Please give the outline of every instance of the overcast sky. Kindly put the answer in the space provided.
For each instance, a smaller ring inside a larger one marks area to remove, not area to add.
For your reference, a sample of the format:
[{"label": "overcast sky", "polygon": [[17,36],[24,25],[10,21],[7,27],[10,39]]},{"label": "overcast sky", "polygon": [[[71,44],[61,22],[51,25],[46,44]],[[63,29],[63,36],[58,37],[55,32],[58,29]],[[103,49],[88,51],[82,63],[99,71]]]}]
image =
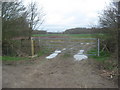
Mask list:
[{"label": "overcast sky", "polygon": [[[38,29],[43,29],[48,31],[49,32],[61,32],[65,30],[70,28],[81,27],[88,27],[93,26],[98,24],[98,13],[99,13],[104,9],[106,4],[109,4],[107,3],[111,0],[33,0],[31,1],[35,1],[39,4],[38,7],[43,7],[43,10],[46,15],[45,17],[45,21],[44,24]],[[32,0],[24,0],[25,4],[26,4]]]}]

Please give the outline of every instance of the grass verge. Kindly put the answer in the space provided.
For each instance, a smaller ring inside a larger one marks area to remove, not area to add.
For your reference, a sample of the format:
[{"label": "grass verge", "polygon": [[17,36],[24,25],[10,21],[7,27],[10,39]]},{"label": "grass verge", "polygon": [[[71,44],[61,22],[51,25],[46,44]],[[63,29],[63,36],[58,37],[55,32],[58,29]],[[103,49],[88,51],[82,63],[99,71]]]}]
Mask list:
[{"label": "grass verge", "polygon": [[47,48],[44,46],[43,45],[38,53],[38,57],[41,56],[45,55],[49,55],[50,53],[54,51],[55,50],[49,49],[51,48]]},{"label": "grass verge", "polygon": [[17,57],[5,56],[0,56],[0,60],[5,61],[14,61],[25,60],[29,60],[31,58],[23,57]]},{"label": "grass verge", "polygon": [[67,36],[73,38],[91,38],[93,36],[97,36],[94,34],[35,34],[31,36],[38,37],[45,37],[48,36],[46,37],[51,36]]},{"label": "grass verge", "polygon": [[[111,54],[105,51],[100,51],[100,56],[94,55],[89,56],[89,58],[91,58],[95,60],[99,63],[98,65],[102,68],[108,70],[113,70],[114,69],[116,65],[115,60],[112,60],[111,58]],[[97,55],[97,49],[90,49],[92,50],[88,51],[88,54],[91,54],[96,53]]]}]

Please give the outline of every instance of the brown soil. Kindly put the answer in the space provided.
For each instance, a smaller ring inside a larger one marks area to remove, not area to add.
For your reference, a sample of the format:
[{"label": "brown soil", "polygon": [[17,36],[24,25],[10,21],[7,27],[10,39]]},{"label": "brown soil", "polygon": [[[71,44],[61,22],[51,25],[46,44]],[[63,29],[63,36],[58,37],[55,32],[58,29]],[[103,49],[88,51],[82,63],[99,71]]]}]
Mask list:
[{"label": "brown soil", "polygon": [[49,60],[45,59],[45,56],[37,58],[32,60],[26,61],[9,62],[5,63],[3,61],[3,88],[117,88],[117,85],[113,82],[112,81],[105,78],[100,75],[99,70],[97,70],[95,61],[90,59],[79,61],[74,61],[74,58],[68,57],[69,58],[64,58],[59,55],[55,58],[51,60]]}]

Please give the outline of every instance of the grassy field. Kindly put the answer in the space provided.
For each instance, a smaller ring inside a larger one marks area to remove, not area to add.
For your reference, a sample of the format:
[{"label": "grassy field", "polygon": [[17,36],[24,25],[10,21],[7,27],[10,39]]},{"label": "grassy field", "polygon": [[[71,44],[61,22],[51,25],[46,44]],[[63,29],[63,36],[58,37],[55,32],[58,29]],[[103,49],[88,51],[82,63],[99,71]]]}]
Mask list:
[{"label": "grassy field", "polygon": [[66,36],[64,37],[75,38],[97,38],[95,37],[107,38],[105,37],[109,35],[97,34],[35,34],[31,36],[36,37],[44,37],[57,36],[64,36],[62,37]]},{"label": "grassy field", "polygon": [[55,36],[62,36],[75,37],[79,37],[86,38],[90,38],[94,35],[90,34],[35,34],[31,36],[40,37]]},{"label": "grassy field", "polygon": [[0,56],[0,60],[5,61],[12,61],[25,60],[29,60],[29,58],[23,57],[17,57],[5,56]]}]

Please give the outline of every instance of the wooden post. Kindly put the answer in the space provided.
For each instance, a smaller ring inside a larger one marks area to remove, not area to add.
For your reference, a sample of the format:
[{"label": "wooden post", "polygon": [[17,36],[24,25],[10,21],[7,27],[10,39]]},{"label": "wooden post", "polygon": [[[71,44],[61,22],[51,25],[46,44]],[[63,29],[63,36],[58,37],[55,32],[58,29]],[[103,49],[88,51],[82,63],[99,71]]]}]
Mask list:
[{"label": "wooden post", "polygon": [[39,48],[40,46],[40,38],[39,40]]},{"label": "wooden post", "polygon": [[98,37],[98,56],[100,56],[100,53],[99,55],[100,52],[99,53],[100,50],[100,41]]},{"label": "wooden post", "polygon": [[31,51],[33,57],[34,55],[34,42],[32,36],[31,38]]}]

